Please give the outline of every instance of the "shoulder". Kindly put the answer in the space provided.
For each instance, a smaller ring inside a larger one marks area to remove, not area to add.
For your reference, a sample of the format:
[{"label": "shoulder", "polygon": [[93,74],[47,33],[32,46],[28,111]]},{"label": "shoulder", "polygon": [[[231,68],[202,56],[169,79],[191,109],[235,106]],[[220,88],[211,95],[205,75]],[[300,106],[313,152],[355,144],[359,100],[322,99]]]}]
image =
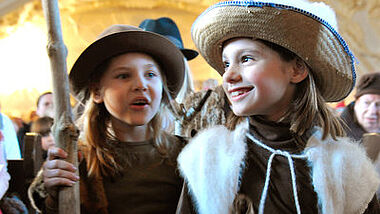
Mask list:
[{"label": "shoulder", "polygon": [[178,144],[179,144],[180,147],[183,147],[188,143],[189,139],[189,138],[177,135],[171,135],[171,137],[172,141]]},{"label": "shoulder", "polygon": [[188,144],[187,147],[195,147],[201,145],[203,146],[201,147],[217,147],[225,145],[226,146],[236,143],[240,141],[244,141],[246,135],[245,135],[248,129],[248,123],[242,122],[244,123],[239,124],[234,130],[229,130],[226,126],[222,125],[218,125],[205,129],[201,131],[191,139],[190,139]]},{"label": "shoulder", "polygon": [[[347,137],[334,139],[329,138],[322,140],[319,133],[317,132],[310,137],[305,151],[309,161],[310,161],[314,186],[317,192],[321,196],[326,197],[326,202],[334,199],[343,199],[340,201],[346,201],[349,202],[343,206],[346,208],[350,207],[354,210],[363,210],[370,201],[377,190],[380,181],[373,164],[367,156],[364,148],[354,141]],[[332,196],[329,200],[327,196]]]},{"label": "shoulder", "polygon": [[[366,182],[379,184],[379,179],[376,171],[363,146],[350,138],[346,137],[340,137],[335,140],[329,137],[323,140],[320,137],[319,132],[310,137],[305,151],[313,166],[319,167],[331,172],[344,179],[346,179],[349,184],[358,181],[352,177],[355,177],[362,181],[361,184]],[[356,175],[354,176],[344,176],[345,174],[350,175]]]},{"label": "shoulder", "polygon": [[344,164],[351,164],[354,157],[356,164],[361,163],[366,163],[370,162],[369,158],[368,158],[364,147],[356,141],[348,137],[339,137],[335,140],[330,137],[325,138],[327,139],[322,139],[322,134],[320,130],[311,135],[307,142],[307,145],[305,150],[310,160],[326,159],[333,159],[334,161],[338,161]]},{"label": "shoulder", "polygon": [[196,163],[203,160],[211,160],[215,161],[220,160],[226,160],[230,158],[244,156],[245,150],[246,150],[245,137],[248,128],[248,124],[242,123],[237,126],[235,130],[228,130],[225,126],[221,125],[216,126],[200,131],[195,137],[191,139],[181,152],[178,158],[179,163],[187,164]]},{"label": "shoulder", "polygon": [[[354,140],[348,137],[339,137],[335,140],[330,137],[325,138],[327,139],[322,139],[322,134],[320,130],[318,130],[313,134],[311,135],[307,142],[306,151],[308,151],[311,158],[321,156],[325,154],[334,154],[334,158],[340,157],[345,159],[349,157],[350,161],[353,157],[357,158],[361,158],[366,161],[369,159],[366,154],[365,150],[363,146],[359,144]],[[355,157],[356,154],[359,157]]]}]

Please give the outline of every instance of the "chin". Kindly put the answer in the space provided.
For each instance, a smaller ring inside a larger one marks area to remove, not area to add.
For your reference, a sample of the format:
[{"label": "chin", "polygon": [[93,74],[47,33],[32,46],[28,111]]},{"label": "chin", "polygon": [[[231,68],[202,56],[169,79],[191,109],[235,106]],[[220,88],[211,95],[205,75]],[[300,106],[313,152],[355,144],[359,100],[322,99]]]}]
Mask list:
[{"label": "chin", "polygon": [[142,126],[147,124],[149,122],[143,121],[135,121],[130,124],[133,126]]},{"label": "chin", "polygon": [[233,108],[233,111],[236,116],[250,116],[248,113],[241,109],[239,109]]}]

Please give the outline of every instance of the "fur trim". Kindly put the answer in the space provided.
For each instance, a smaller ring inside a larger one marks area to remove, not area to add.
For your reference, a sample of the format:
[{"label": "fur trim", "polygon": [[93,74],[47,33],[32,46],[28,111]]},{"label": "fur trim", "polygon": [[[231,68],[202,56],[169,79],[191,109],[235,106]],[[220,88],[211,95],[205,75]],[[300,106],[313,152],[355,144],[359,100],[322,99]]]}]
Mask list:
[{"label": "fur trim", "polygon": [[[221,126],[215,127],[199,133],[183,150],[179,156],[178,160],[180,171],[188,185],[191,197],[199,214],[211,214],[216,213],[221,214],[230,212],[239,187],[240,178],[247,149],[245,141],[248,128],[244,122],[232,132]],[[309,139],[305,150],[311,169],[311,174],[314,188],[318,196],[322,214],[350,214],[363,213],[377,190],[380,182],[377,173],[362,147],[346,138],[339,138],[337,142],[330,138],[322,141],[320,132],[316,132]]]},{"label": "fur trim", "polygon": [[[238,190],[240,171],[244,162],[245,152],[246,154],[245,131],[239,132],[230,132],[225,126],[218,126],[202,132],[198,135],[183,149],[178,158],[179,167],[181,173],[184,177],[189,185],[190,193],[193,197],[198,213],[207,214],[228,214],[232,209],[232,205]],[[243,130],[249,129],[244,122],[238,129]],[[217,194],[222,192],[224,194]]]},{"label": "fur trim", "polygon": [[337,142],[330,138],[323,141],[321,139],[321,133],[317,132],[309,139],[306,151],[308,159],[311,164],[312,176],[313,184],[318,195],[320,204],[322,209],[322,213],[341,213],[348,214],[363,213],[366,209],[368,204],[372,199],[377,190],[380,181],[372,163],[366,154],[365,149],[348,138],[339,138]]}]

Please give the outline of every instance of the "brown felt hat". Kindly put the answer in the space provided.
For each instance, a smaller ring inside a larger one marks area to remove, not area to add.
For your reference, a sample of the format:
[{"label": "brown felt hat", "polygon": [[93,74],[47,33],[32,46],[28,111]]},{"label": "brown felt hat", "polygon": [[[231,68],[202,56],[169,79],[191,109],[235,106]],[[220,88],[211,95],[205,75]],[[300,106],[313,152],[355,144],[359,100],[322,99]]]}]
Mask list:
[{"label": "brown felt hat", "polygon": [[380,95],[380,72],[376,72],[374,73],[370,73],[362,75],[359,79],[358,83],[356,87],[356,92],[355,97],[356,99],[365,94],[376,94]]},{"label": "brown felt hat", "polygon": [[161,69],[166,78],[168,88],[172,97],[176,97],[183,83],[185,67],[184,65],[183,56],[179,49],[169,40],[163,36],[152,32],[142,30],[142,29],[132,26],[118,24],[120,25],[112,25],[99,35],[96,41],[95,41],[83,51],[73,66],[69,75],[71,89],[75,97],[84,90],[87,98],[89,94],[88,88],[90,83],[91,76],[98,66],[107,60],[118,55],[130,52],[140,52],[150,55],[161,67]]},{"label": "brown felt hat", "polygon": [[192,27],[192,38],[201,55],[205,58],[208,63],[222,75],[224,72],[224,66],[222,60],[222,50],[224,42],[230,39],[238,37],[245,37],[265,40],[282,46],[293,52],[306,62],[310,68],[319,90],[326,101],[330,102],[343,100],[351,92],[355,84],[356,75],[355,73],[354,58],[346,43],[337,31],[336,20],[334,11],[329,7],[322,3],[313,3],[303,0],[274,0],[252,1],[227,1],[218,3],[210,7],[197,18]]}]

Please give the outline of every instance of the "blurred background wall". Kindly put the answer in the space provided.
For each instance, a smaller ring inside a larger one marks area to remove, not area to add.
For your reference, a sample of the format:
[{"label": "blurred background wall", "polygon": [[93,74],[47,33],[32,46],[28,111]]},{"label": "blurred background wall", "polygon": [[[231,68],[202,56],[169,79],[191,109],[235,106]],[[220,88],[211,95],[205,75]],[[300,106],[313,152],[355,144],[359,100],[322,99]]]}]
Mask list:
[{"label": "blurred background wall", "polygon": [[[0,95],[1,111],[11,116],[20,117],[27,121],[31,111],[35,110],[37,96],[46,91],[52,90],[49,60],[46,53],[47,31],[40,0],[0,0]],[[79,55],[96,37],[102,30],[112,24],[120,23],[137,25],[146,18],[170,17],[176,22],[180,29],[185,48],[195,49],[190,34],[191,26],[197,16],[209,6],[217,2],[216,0],[60,0],[59,3],[63,34],[63,38],[68,50],[67,65],[69,71],[75,60]],[[362,74],[379,70],[380,60],[380,0],[322,0],[336,10],[339,26],[339,31],[350,47],[351,51],[355,54],[358,63],[356,67],[358,76]],[[207,65],[200,55],[189,63],[193,74],[195,84],[198,90],[206,79],[216,79],[220,83],[221,79],[215,70]],[[347,98],[347,102],[351,101],[351,96]]]}]

